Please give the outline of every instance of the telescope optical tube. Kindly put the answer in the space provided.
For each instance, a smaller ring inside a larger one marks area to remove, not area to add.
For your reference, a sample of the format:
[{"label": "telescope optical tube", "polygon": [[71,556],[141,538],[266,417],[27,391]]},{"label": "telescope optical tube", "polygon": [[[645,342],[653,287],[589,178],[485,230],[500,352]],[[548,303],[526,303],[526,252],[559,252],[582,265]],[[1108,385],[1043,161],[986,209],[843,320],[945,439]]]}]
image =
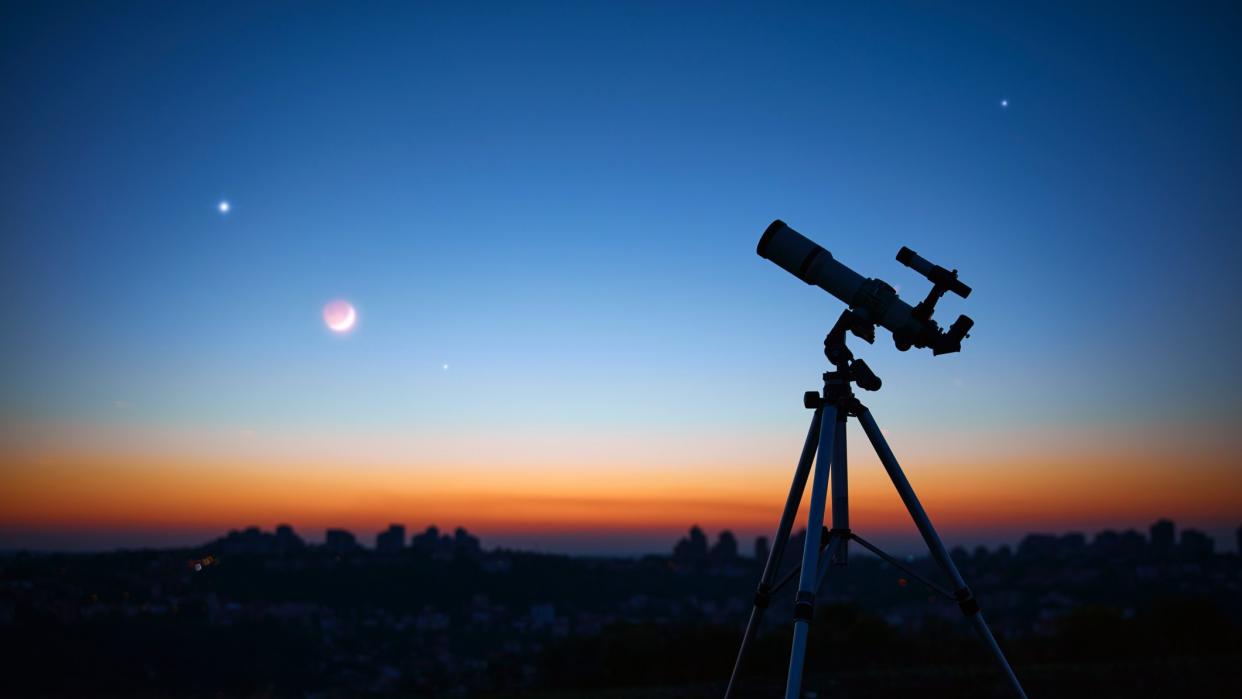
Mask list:
[{"label": "telescope optical tube", "polygon": [[769,225],[758,243],[757,252],[760,256],[770,260],[808,284],[818,285],[847,304],[852,305],[852,300],[866,281],[862,276],[835,260],[828,251],[791,228],[781,220],[776,220]]},{"label": "telescope optical tube", "polygon": [[867,319],[890,330],[898,349],[904,351],[912,346],[926,346],[922,341],[930,328],[912,315],[913,308],[898,297],[894,289],[881,280],[865,278],[834,259],[828,251],[791,228],[780,219],[769,224],[757,245],[757,254],[770,260],[808,284],[817,285],[863,315]]}]

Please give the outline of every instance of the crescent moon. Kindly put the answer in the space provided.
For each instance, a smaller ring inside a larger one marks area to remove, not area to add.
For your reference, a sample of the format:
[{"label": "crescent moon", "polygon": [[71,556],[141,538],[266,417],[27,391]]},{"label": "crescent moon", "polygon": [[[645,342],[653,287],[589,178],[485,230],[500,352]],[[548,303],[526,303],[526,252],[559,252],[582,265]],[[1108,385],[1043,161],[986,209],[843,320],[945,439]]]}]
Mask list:
[{"label": "crescent moon", "polygon": [[349,302],[342,299],[338,299],[325,305],[323,312],[323,319],[326,326],[335,333],[342,334],[350,331],[356,323],[357,317],[356,309]]},{"label": "crescent moon", "polygon": [[329,328],[336,332],[346,332],[352,328],[356,320],[356,312],[354,308],[350,306],[347,313],[344,317],[333,323],[329,323]]}]

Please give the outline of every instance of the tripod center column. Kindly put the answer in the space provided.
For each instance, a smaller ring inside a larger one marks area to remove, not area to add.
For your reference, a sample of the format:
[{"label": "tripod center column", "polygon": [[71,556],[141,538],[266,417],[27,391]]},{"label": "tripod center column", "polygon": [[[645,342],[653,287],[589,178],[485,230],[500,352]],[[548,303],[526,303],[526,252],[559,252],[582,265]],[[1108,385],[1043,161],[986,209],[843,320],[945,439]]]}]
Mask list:
[{"label": "tripod center column", "polygon": [[832,529],[840,534],[840,543],[832,564],[844,565],[847,560],[848,535],[850,527],[849,518],[848,473],[846,435],[846,423],[848,412],[844,407],[837,411],[836,419],[830,482],[832,499]]}]

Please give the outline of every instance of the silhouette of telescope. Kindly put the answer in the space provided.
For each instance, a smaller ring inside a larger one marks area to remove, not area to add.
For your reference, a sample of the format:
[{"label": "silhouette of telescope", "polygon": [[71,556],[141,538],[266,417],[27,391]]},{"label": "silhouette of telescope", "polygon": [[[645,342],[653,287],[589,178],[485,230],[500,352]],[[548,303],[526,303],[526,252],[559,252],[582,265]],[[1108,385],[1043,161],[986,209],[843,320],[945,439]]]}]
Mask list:
[{"label": "silhouette of telescope", "polygon": [[824,248],[796,231],[780,220],[775,220],[767,228],[758,243],[757,253],[808,284],[818,286],[845,303],[863,322],[887,328],[892,334],[896,347],[903,352],[911,347],[930,348],[935,356],[960,351],[962,342],[973,325],[973,321],[965,315],[960,316],[947,331],[942,331],[932,317],[935,305],[947,290],[966,298],[972,289],[957,279],[957,270],[949,270],[931,263],[905,246],[897,253],[897,260],[933,282],[933,288],[926,299],[913,307],[899,298],[895,290],[882,280],[863,277],[837,260]]}]

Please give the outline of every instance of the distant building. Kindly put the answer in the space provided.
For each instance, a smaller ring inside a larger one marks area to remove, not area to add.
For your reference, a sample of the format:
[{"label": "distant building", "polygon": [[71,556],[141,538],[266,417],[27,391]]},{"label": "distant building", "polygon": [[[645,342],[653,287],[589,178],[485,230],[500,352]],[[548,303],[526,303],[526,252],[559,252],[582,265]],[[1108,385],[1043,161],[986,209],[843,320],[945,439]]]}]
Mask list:
[{"label": "distant building", "polygon": [[478,554],[481,550],[480,542],[478,538],[470,535],[466,529],[462,527],[458,527],[454,532],[453,541],[453,549],[455,553],[470,555]]},{"label": "distant building", "polygon": [[728,530],[723,530],[718,536],[716,544],[712,546],[709,555],[713,561],[722,562],[732,561],[738,559],[738,543],[736,538],[732,532]]},{"label": "distant building", "polygon": [[225,536],[207,545],[214,548],[218,553],[230,555],[257,555],[264,556],[278,554],[290,554],[302,550],[305,545],[288,524],[282,524],[277,527],[275,533],[262,532],[258,526],[251,526],[241,530],[232,530]]},{"label": "distant building", "polygon": [[273,535],[264,533],[256,526],[251,526],[241,530],[232,530],[224,537],[216,541],[214,545],[220,553],[231,555],[264,555],[273,553],[275,547]]},{"label": "distant building", "polygon": [[389,528],[377,534],[376,541],[376,550],[378,553],[389,554],[400,553],[405,547],[405,529],[404,525],[396,524],[390,524]]},{"label": "distant building", "polygon": [[275,548],[278,553],[290,553],[302,550],[305,545],[303,540],[296,534],[291,526],[287,524],[281,524],[276,527],[275,536]]},{"label": "distant building", "polygon": [[1176,539],[1176,532],[1174,522],[1167,519],[1160,519],[1151,525],[1150,532],[1151,544],[1151,548],[1154,553],[1161,556],[1166,556],[1172,553]]},{"label": "distant building", "polygon": [[708,541],[706,536],[697,525],[691,528],[687,537],[678,541],[674,548],[673,555],[677,560],[684,562],[700,562],[706,559],[708,551]]},{"label": "distant building", "polygon": [[[1018,547],[1018,555],[1023,557],[1051,559],[1064,559],[1080,557],[1088,551],[1086,538],[1084,534],[1079,532],[1072,532],[1062,535],[1030,533],[1023,538]],[[1112,537],[1105,535],[1102,544],[1107,545]]]},{"label": "distant building", "polygon": [[1086,538],[1084,534],[1080,532],[1070,532],[1059,537],[1058,542],[1058,553],[1063,556],[1076,555],[1082,553],[1086,548]]},{"label": "distant building", "polygon": [[325,548],[329,551],[336,554],[342,554],[354,552],[359,548],[355,537],[351,532],[341,529],[327,529],[325,535]]},{"label": "distant building", "polygon": [[459,527],[451,534],[442,534],[436,526],[432,525],[427,527],[423,533],[414,535],[410,541],[410,547],[415,551],[440,558],[450,558],[458,555],[475,556],[481,553],[481,545],[478,538],[470,534],[465,528]]},{"label": "distant building", "polygon": [[1025,536],[1018,545],[1018,555],[1025,558],[1052,558],[1056,556],[1058,547],[1058,539],[1057,535],[1032,533]]},{"label": "distant building", "polygon": [[1242,525],[1240,525],[1236,532],[1236,541],[1235,543],[1236,547],[1235,552],[1240,556],[1242,556]]},{"label": "distant building", "polygon": [[1214,543],[1213,539],[1201,531],[1189,528],[1182,531],[1180,546],[1180,552],[1187,557],[1192,558],[1211,557],[1214,552]]},{"label": "distant building", "polygon": [[1092,553],[1103,556],[1114,556],[1120,553],[1121,545],[1121,536],[1114,530],[1109,529],[1098,532],[1093,539],[1091,545]]},{"label": "distant building", "polygon": [[440,543],[440,533],[436,526],[432,525],[427,527],[424,532],[413,536],[410,542],[411,548],[418,551],[429,554],[435,553]]},{"label": "distant building", "polygon": [[[754,555],[757,561],[766,561],[770,554],[770,546],[767,538],[763,536],[760,536],[756,538],[754,545]],[[1239,530],[1239,536],[1242,537],[1242,527]]]},{"label": "distant building", "polygon": [[1121,552],[1125,555],[1135,557],[1142,556],[1148,549],[1148,541],[1141,532],[1133,529],[1127,529],[1121,533],[1120,540]]},{"label": "distant building", "polygon": [[1089,550],[1092,555],[1109,558],[1125,558],[1129,559],[1141,557],[1147,549],[1147,539],[1136,530],[1130,529],[1120,533],[1113,530],[1104,530],[1096,534],[1090,545]]}]

